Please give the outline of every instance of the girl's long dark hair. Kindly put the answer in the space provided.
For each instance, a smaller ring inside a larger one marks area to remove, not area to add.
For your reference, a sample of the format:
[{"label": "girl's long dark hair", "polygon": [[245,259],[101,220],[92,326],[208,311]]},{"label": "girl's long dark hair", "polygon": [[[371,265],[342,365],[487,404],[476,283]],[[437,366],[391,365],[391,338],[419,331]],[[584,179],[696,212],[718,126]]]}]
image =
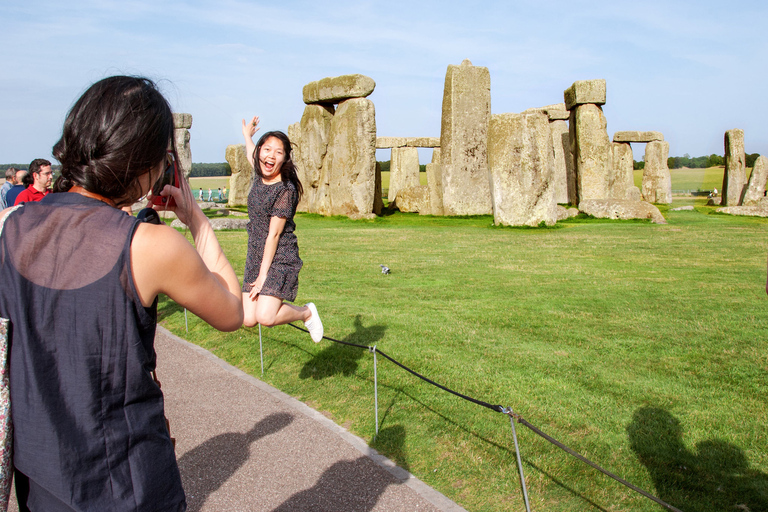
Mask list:
[{"label": "girl's long dark hair", "polygon": [[303,187],[298,177],[296,167],[292,159],[292,148],[291,143],[287,135],[281,131],[271,131],[263,134],[257,142],[253,157],[254,163],[254,169],[258,177],[263,178],[263,174],[260,167],[258,156],[261,148],[269,137],[275,137],[282,142],[284,150],[284,160],[281,167],[281,180],[291,182],[294,186],[297,192],[297,197],[299,201],[303,194]]},{"label": "girl's long dark hair", "polygon": [[128,205],[138,200],[142,192],[137,178],[164,162],[169,143],[173,143],[174,124],[170,106],[152,81],[144,77],[114,76],[96,82],[74,103],[66,118],[61,139],[53,146],[53,155],[62,165],[61,175],[54,184],[54,192],[66,192],[74,185],[79,185],[88,191],[114,200],[118,206]]}]

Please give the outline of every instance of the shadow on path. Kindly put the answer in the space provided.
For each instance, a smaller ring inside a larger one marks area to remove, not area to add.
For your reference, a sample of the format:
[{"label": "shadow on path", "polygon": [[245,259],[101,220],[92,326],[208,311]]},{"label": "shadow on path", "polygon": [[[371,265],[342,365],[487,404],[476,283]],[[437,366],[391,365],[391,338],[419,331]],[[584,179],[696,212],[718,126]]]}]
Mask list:
[{"label": "shadow on path", "polygon": [[[367,354],[366,350],[355,347],[351,347],[328,341],[323,341],[330,344],[317,354],[302,367],[299,376],[302,379],[312,378],[318,380],[338,374],[349,376],[357,372],[360,359]],[[377,325],[369,327],[363,327],[360,315],[356,315],[354,322],[355,331],[341,340],[345,342],[371,346],[383,337],[387,326]]]},{"label": "shadow on path", "polygon": [[749,468],[749,463],[744,454],[737,446],[718,439],[700,442],[690,451],[682,441],[683,430],[679,420],[662,408],[642,407],[635,412],[627,430],[632,449],[650,473],[659,498],[686,512],[742,511],[747,512],[768,511],[768,475]]},{"label": "shadow on path", "polygon": [[209,496],[223,485],[249,458],[251,443],[283,429],[293,421],[293,415],[286,413],[275,413],[261,420],[247,433],[228,433],[217,435],[184,454],[177,462],[181,473],[183,486],[187,495],[188,511],[195,512],[200,510]]},{"label": "shadow on path", "polygon": [[[272,512],[291,512],[307,510],[329,512],[363,512],[372,510],[389,485],[399,485],[403,483],[388,472],[383,478],[381,468],[365,455],[351,461],[340,461],[335,463],[323,473],[314,486],[296,493]],[[403,449],[406,430],[399,424],[380,431],[377,440],[385,441],[399,456],[396,461],[400,467],[407,469],[406,457]]]}]

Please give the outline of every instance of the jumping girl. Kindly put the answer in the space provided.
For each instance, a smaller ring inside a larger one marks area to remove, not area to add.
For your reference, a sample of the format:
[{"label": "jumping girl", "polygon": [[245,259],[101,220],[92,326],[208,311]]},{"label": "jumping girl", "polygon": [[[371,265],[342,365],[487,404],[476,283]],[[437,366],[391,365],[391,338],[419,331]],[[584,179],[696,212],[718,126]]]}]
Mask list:
[{"label": "jumping girl", "polygon": [[291,157],[292,149],[288,137],[281,131],[266,132],[255,145],[252,139],[258,128],[259,119],[256,115],[249,124],[242,120],[242,130],[246,145],[246,154],[255,171],[255,177],[248,199],[248,210],[250,221],[247,226],[249,238],[243,287],[244,326],[252,327],[259,324],[269,327],[302,320],[314,341],[319,342],[323,336],[323,327],[315,305],[311,302],[302,307],[286,303],[294,301],[298,290],[298,275],[303,263],[299,257],[297,240],[293,218],[303,189]]}]

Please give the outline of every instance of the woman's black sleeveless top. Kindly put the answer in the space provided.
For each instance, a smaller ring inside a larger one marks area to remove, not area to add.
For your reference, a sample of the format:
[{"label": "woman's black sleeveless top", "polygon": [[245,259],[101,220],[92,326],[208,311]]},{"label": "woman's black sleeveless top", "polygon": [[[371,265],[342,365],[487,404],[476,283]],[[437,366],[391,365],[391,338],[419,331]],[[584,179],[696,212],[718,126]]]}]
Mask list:
[{"label": "woman's black sleeveless top", "polygon": [[157,302],[145,309],[138,298],[131,270],[130,245],[138,220],[100,201],[72,193],[54,193],[35,203],[27,203],[8,217],[0,241],[0,316],[11,320],[10,373],[11,408],[14,425],[14,466],[29,478],[31,510],[135,511],[185,510],[186,504],[174,452],[164,421],[163,395],[150,374],[155,367],[154,340]]}]

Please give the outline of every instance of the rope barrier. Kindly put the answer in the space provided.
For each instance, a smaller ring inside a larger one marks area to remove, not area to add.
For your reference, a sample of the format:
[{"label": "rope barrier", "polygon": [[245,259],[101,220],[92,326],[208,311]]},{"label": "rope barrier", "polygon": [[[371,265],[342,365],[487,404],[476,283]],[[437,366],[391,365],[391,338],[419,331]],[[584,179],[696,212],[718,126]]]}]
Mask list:
[{"label": "rope barrier", "polygon": [[[513,433],[522,487],[527,511],[529,506],[516,432],[514,426],[514,420],[523,425],[533,432],[569,454],[575,457],[611,478],[673,512],[683,512],[669,504],[607,470],[545,433],[524,419],[520,414],[513,412],[511,408],[492,404],[457,392],[437,383],[409,368],[383,352],[375,346],[360,345],[335,339],[324,335],[323,338],[333,342],[366,350],[381,355],[398,366],[417,377],[439,388],[465,400],[509,416]],[[310,332],[289,322],[289,326],[306,333]],[[376,401],[378,401],[378,395],[376,390]],[[378,433],[378,417],[376,429]]]}]

